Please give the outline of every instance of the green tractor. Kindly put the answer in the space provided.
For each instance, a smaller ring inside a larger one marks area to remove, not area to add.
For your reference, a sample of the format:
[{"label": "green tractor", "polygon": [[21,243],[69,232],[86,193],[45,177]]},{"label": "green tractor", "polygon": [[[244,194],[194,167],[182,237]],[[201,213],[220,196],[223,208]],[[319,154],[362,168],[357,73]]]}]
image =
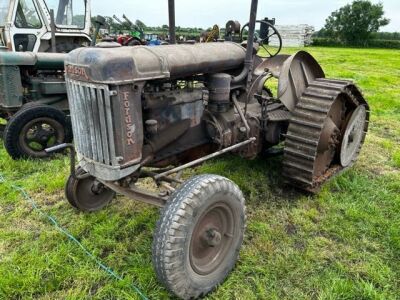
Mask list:
[{"label": "green tractor", "polygon": [[44,150],[45,148],[66,142],[70,142],[72,138],[67,95],[64,78],[64,61],[67,53],[73,49],[91,45],[90,30],[90,0],[2,0],[0,11],[0,117],[4,120],[0,128],[3,133],[5,148],[12,158],[43,158],[48,156]]},{"label": "green tractor", "polygon": [[146,45],[147,43],[145,39],[145,35],[143,29],[138,26],[128,19],[128,18],[124,13],[123,17],[125,20],[125,22],[120,19],[115,15],[113,15],[113,18],[119,23],[126,26],[126,30],[128,30],[130,34],[126,35],[120,35],[117,40],[117,42],[123,46],[133,46]]}]

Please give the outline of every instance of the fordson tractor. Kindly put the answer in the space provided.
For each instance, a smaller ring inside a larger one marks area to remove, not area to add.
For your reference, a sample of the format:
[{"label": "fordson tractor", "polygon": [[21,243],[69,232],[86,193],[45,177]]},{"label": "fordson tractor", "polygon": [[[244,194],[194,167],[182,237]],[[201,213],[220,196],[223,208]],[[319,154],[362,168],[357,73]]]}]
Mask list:
[{"label": "fordson tractor", "polygon": [[[184,182],[179,175],[181,171],[228,152],[234,153],[245,159],[254,159],[275,145],[283,143],[282,175],[287,182],[300,189],[315,192],[331,177],[348,168],[356,161],[368,129],[369,107],[361,92],[352,81],[326,78],[323,69],[309,53],[301,51],[293,55],[278,55],[260,59],[254,39],[258,0],[252,0],[247,42],[244,46],[231,42],[172,45],[153,47],[146,46],[110,48],[88,47],[71,51],[65,61],[66,82],[75,143],[62,145],[46,150],[50,152],[66,148],[71,150],[71,174],[66,184],[66,197],[70,204],[80,210],[90,212],[102,209],[108,205],[117,193],[163,208],[155,230],[152,252],[154,269],[160,282],[181,299],[191,299],[205,295],[221,284],[234,267],[238,257],[245,231],[245,199],[239,187],[229,179],[213,174],[196,175]],[[140,183],[143,178],[151,178],[160,189],[158,193],[144,190]],[[278,79],[278,91],[274,96],[269,88],[272,77]]]}]

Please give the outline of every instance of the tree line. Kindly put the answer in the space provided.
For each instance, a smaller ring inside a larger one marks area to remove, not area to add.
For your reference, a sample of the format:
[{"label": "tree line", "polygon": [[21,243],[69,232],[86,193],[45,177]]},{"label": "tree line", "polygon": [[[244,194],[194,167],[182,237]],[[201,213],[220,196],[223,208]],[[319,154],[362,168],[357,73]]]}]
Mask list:
[{"label": "tree line", "polygon": [[400,48],[400,32],[379,32],[380,28],[390,23],[389,19],[385,17],[383,3],[372,4],[369,0],[356,0],[348,4],[333,12],[326,20],[325,26],[319,31],[314,34],[314,45],[329,46],[343,45],[348,46],[374,47],[395,48]]},{"label": "tree line", "polygon": [[[369,47],[400,48],[400,32],[379,32],[380,28],[390,23],[389,19],[385,17],[383,3],[374,4],[369,0],[356,0],[351,3],[346,5],[335,11],[326,19],[325,26],[313,35],[313,45],[330,46],[352,46]],[[161,35],[167,35],[169,29],[168,25],[155,26],[148,26],[140,20],[131,23],[123,19],[119,22],[112,17],[106,16],[107,27],[111,33],[115,34],[132,30],[140,30],[146,33],[153,33]],[[191,36],[198,36],[203,32],[209,29],[176,26],[176,31],[178,35]]]}]

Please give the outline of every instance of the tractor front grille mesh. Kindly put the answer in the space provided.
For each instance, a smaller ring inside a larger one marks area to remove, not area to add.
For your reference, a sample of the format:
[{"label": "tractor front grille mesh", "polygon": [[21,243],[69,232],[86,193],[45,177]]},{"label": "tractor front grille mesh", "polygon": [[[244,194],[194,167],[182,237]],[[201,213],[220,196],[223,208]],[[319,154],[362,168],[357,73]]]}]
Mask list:
[{"label": "tractor front grille mesh", "polygon": [[97,162],[112,166],[117,165],[115,150],[112,114],[112,109],[110,99],[110,93],[108,85],[94,84],[68,79],[66,79],[67,89],[71,114],[72,123],[75,145],[77,152],[85,157]]}]

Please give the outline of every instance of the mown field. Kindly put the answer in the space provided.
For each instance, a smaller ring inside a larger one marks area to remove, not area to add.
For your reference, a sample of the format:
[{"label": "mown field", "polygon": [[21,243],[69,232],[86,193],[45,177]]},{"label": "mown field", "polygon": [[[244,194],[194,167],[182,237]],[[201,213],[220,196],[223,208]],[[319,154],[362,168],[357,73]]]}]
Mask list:
[{"label": "mown field", "polygon": [[[372,108],[372,117],[369,135],[359,161],[353,168],[325,185],[320,195],[306,196],[284,185],[280,178],[281,158],[246,161],[229,155],[206,164],[187,174],[208,172],[220,174],[234,180],[246,195],[248,215],[247,230],[241,255],[236,267],[223,285],[210,295],[207,299],[400,299],[400,52],[395,50],[308,48],[321,64],[329,77],[353,79],[362,88]],[[0,173],[8,180],[0,184],[0,299],[140,299],[130,286],[133,282],[150,299],[168,299],[172,296],[157,282],[151,263],[151,251],[152,233],[159,214],[158,209],[119,197],[103,211],[91,214],[79,213],[68,205],[64,198],[64,184],[69,172],[68,158],[62,157],[49,161],[12,161],[0,145]],[[89,250],[125,279],[118,282],[102,270],[75,244],[70,241],[31,207],[18,192],[11,188],[11,183],[24,187],[45,212],[52,215]],[[288,49],[284,52],[293,53],[295,49]]]}]

